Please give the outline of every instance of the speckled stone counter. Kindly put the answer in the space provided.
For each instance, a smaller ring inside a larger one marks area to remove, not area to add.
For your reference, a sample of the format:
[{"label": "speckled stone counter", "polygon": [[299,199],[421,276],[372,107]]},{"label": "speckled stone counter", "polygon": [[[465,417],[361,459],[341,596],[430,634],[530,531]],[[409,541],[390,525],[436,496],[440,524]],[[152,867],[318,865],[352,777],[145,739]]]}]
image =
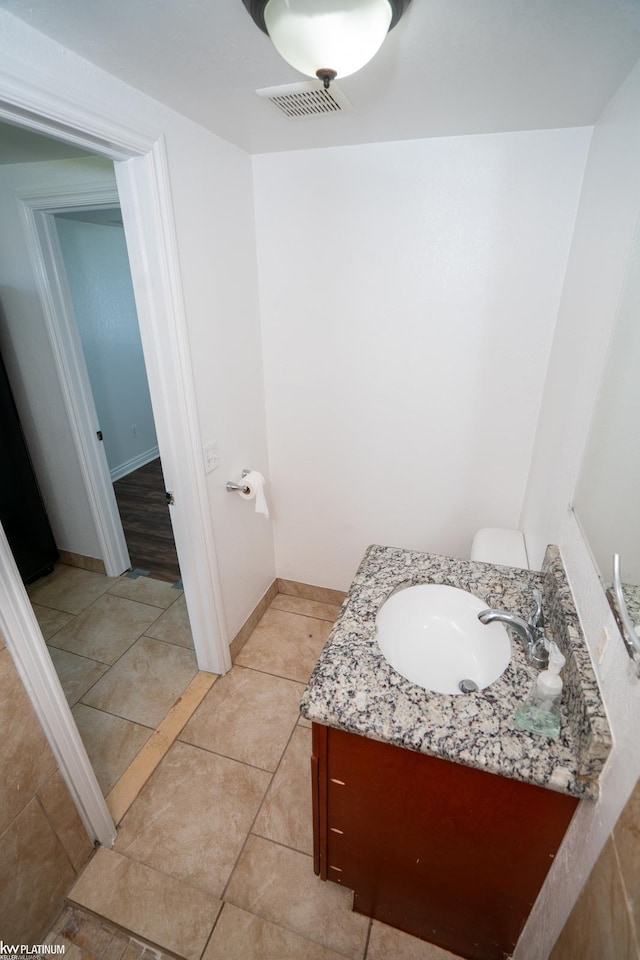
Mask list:
[{"label": "speckled stone counter", "polygon": [[[598,794],[598,778],[611,746],[609,727],[557,547],[549,547],[542,573],[374,545],[367,550],[342,609],[304,693],[301,709],[307,719],[388,743],[580,797],[595,798]],[[375,637],[375,617],[380,606],[398,585],[435,582],[463,588],[493,606],[528,619],[533,607],[532,589],[542,588],[547,635],[558,643],[565,656],[562,733],[555,740],[531,735],[517,727],[514,713],[538,674],[527,662],[522,643],[512,635],[512,659],[504,674],[488,688],[473,694],[455,696],[431,693],[403,678],[383,658]]]},{"label": "speckled stone counter", "polygon": [[[624,598],[629,616],[634,624],[640,626],[640,586],[628,583],[622,584]],[[614,610],[614,614],[618,620],[619,616],[617,609],[617,604],[612,584],[607,584],[607,592],[610,604]]]}]

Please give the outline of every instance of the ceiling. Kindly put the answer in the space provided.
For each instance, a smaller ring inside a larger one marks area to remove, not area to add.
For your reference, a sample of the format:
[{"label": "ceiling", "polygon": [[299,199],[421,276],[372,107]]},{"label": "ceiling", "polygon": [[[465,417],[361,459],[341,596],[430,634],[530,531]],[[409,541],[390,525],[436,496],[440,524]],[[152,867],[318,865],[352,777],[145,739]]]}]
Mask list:
[{"label": "ceiling", "polygon": [[255,93],[255,89],[301,81],[302,77],[280,58],[267,37],[256,27],[240,0],[116,0],[104,4],[85,0],[0,0],[0,6],[95,64],[252,153],[431,137],[591,125],[640,56],[640,0],[414,0],[373,61],[358,73],[339,82],[352,106],[351,112],[292,120],[281,116]]}]

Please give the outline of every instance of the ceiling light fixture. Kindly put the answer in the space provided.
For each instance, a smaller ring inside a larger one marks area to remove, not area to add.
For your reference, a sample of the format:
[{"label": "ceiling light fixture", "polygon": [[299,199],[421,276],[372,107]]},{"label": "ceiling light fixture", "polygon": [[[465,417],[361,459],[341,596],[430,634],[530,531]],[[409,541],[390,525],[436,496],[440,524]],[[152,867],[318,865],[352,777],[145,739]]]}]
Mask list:
[{"label": "ceiling light fixture", "polygon": [[357,71],[372,59],[382,44],[389,30],[395,26],[411,0],[242,0],[245,6],[260,29],[267,33],[281,56],[295,68],[308,76],[322,79],[326,90],[333,79],[345,77]]}]

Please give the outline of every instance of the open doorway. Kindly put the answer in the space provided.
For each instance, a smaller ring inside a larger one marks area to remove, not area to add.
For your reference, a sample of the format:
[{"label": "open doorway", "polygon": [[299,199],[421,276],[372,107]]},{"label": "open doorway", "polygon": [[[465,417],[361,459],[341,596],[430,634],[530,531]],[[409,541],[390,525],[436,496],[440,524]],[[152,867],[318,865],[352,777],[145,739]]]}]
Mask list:
[{"label": "open doorway", "polygon": [[[3,197],[16,182],[38,193],[43,204],[51,190],[53,208],[38,210],[39,226],[49,289],[64,315],[52,318],[62,346],[70,345],[63,362],[70,371],[86,366],[86,385],[77,375],[79,403],[94,409],[102,439],[88,425],[89,442],[102,456],[107,481],[141,487],[135,476],[151,469],[137,502],[127,495],[122,502],[131,512],[122,519],[136,535],[131,560],[124,554],[122,562],[137,568],[118,577],[103,575],[89,541],[78,539],[91,518],[77,499],[64,500],[59,481],[62,467],[70,481],[81,485],[69,456],[56,461],[57,443],[46,445],[42,439],[51,429],[37,398],[49,409],[56,406],[54,367],[49,361],[35,310],[29,317],[30,328],[23,331],[24,315],[11,288],[20,278],[20,260],[25,267],[22,283],[28,285],[26,254],[7,259],[1,279],[8,306],[0,323],[0,337],[11,353],[14,381],[20,389],[23,420],[34,408],[37,417],[30,426],[31,460],[38,470],[32,486],[47,487],[59,562],[25,570],[15,546],[31,538],[34,513],[21,472],[12,511],[0,513],[51,659],[102,792],[107,797],[122,774],[193,679],[198,670],[171,529],[126,246],[119,207],[88,207],[56,213],[55,193],[62,177],[69,180],[64,190],[87,201],[94,157],[68,163],[63,160],[2,165],[0,193]],[[175,566],[167,574],[166,551],[159,551],[154,509],[161,506],[159,520]],[[55,423],[58,443],[65,436],[64,409],[59,406]],[[5,456],[4,481],[15,471],[15,456]],[[20,246],[19,224],[14,223],[14,245]],[[92,173],[112,173],[107,162]],[[133,422],[137,436],[128,437]],[[145,544],[145,530],[153,539]]]},{"label": "open doorway", "polygon": [[[231,665],[222,617],[221,592],[202,466],[202,451],[191,371],[164,150],[163,142],[67,102],[47,107],[36,86],[24,83],[20,75],[0,82],[0,118],[118,162],[116,172],[130,252],[143,343],[167,484],[175,494],[174,527],[200,669],[223,672]],[[115,835],[111,818],[49,657],[45,655],[44,641],[5,536],[0,534],[0,627],[90,835],[110,846]],[[29,294],[32,311],[47,310],[49,306],[41,289]],[[82,464],[83,455],[60,443],[60,457],[75,456]],[[53,421],[51,432],[55,437],[58,423]],[[65,395],[66,383],[60,384],[60,393]],[[9,292],[21,291],[19,282]],[[49,372],[46,363],[40,372]]]},{"label": "open doorway", "polygon": [[121,211],[115,207],[92,207],[56,213],[53,217],[93,398],[106,459],[132,568],[139,574],[177,584],[182,580],[172,529],[138,322]]}]

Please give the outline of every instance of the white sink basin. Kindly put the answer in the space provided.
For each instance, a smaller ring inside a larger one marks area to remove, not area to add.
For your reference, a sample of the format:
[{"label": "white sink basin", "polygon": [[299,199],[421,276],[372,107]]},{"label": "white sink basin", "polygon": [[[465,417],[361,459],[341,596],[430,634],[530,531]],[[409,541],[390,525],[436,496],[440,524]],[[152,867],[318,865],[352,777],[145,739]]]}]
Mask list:
[{"label": "white sink basin", "polygon": [[511,645],[505,626],[498,621],[484,626],[478,619],[478,613],[487,608],[488,604],[464,590],[446,585],[424,584],[403,588],[394,593],[383,603],[376,617],[376,637],[383,656],[394,669],[408,680],[432,692],[461,695],[460,683],[465,680],[474,682],[482,690],[499,678],[509,664],[511,653]]}]

